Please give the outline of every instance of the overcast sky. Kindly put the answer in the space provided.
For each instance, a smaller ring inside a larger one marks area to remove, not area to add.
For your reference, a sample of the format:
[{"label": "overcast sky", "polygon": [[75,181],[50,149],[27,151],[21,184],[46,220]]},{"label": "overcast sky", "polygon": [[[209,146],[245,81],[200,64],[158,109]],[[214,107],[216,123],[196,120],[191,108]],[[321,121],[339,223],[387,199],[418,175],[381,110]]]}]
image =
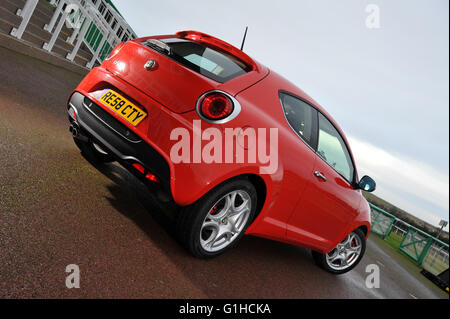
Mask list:
[{"label": "overcast sky", "polygon": [[[169,34],[182,30],[195,30],[208,33],[239,47],[245,26],[250,26],[244,51],[252,57],[285,77],[304,90],[328,111],[340,124],[350,141],[360,176],[367,174],[375,178],[378,187],[375,194],[435,225],[442,219],[448,220],[449,210],[449,30],[449,0],[344,0],[240,1],[232,0],[223,1],[203,0],[179,1],[115,0],[114,3],[139,36]],[[372,13],[365,10],[370,3],[379,7],[380,28],[367,28],[366,19]]]}]

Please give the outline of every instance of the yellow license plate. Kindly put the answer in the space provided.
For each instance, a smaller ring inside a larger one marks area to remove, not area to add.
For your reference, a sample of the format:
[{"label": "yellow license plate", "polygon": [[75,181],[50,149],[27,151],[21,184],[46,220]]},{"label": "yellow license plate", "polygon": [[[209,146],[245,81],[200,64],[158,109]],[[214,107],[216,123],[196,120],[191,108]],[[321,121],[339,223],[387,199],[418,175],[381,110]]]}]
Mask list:
[{"label": "yellow license plate", "polygon": [[111,109],[118,114],[127,121],[134,126],[136,126],[148,115],[144,111],[123,97],[119,94],[112,90],[107,90],[99,99],[102,103]]}]

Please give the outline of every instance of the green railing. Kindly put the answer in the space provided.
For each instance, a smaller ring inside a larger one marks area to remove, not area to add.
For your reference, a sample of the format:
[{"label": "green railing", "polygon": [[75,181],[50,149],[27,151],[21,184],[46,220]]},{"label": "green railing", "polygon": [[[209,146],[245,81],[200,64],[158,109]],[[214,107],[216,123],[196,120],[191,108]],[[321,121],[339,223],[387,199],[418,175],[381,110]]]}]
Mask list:
[{"label": "green railing", "polygon": [[436,275],[449,268],[449,245],[427,233],[397,218],[393,215],[374,205],[370,204],[371,210],[371,220],[372,218],[371,232],[381,237],[394,247],[403,253],[411,259],[418,265]]},{"label": "green railing", "polygon": [[370,205],[372,212],[371,217],[372,215],[372,220],[371,231],[382,237],[384,239],[389,234],[396,219],[396,217],[381,209],[371,204]]}]

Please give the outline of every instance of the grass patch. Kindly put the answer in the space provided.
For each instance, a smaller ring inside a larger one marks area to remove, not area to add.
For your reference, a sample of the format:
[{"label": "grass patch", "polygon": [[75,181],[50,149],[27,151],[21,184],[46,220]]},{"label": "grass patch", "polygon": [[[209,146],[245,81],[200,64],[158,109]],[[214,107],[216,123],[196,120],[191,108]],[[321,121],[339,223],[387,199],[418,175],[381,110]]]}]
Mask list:
[{"label": "grass patch", "polygon": [[396,249],[399,249],[401,243],[403,238],[402,236],[394,232],[391,232],[385,239],[386,242],[392,247]]}]

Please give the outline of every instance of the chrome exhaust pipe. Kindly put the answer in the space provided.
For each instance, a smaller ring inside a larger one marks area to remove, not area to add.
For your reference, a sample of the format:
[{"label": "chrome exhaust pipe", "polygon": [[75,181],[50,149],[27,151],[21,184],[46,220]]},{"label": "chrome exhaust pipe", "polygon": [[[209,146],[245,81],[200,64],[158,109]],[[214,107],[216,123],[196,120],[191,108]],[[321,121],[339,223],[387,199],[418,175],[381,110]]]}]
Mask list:
[{"label": "chrome exhaust pipe", "polygon": [[73,125],[71,125],[69,129],[69,130],[72,134],[72,136],[76,138],[77,136],[78,138],[79,133],[77,127]]},{"label": "chrome exhaust pipe", "polygon": [[74,138],[78,139],[82,141],[87,142],[89,141],[89,138],[81,133],[81,131],[77,124],[73,123],[69,126],[69,130]]}]

